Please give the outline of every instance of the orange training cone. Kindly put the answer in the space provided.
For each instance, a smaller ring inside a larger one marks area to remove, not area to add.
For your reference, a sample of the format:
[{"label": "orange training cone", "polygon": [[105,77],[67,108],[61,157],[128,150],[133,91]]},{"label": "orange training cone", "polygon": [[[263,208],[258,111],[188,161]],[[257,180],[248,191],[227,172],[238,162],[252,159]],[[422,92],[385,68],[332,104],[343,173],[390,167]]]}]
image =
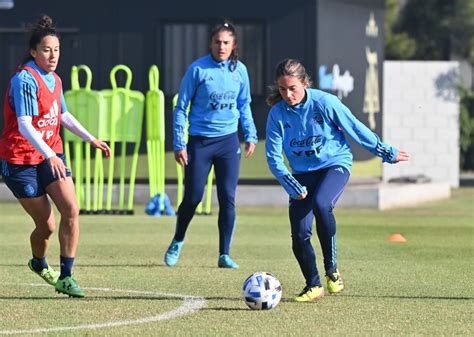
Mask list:
[{"label": "orange training cone", "polygon": [[406,238],[401,234],[396,233],[398,234],[393,234],[388,237],[388,240],[392,242],[407,242]]}]

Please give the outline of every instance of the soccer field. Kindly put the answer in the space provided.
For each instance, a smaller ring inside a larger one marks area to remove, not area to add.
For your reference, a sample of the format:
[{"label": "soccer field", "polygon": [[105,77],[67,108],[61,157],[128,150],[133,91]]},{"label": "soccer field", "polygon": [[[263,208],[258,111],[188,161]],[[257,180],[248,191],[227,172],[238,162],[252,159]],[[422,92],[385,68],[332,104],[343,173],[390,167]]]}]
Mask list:
[{"label": "soccer field", "polygon": [[[455,189],[449,201],[427,204],[423,206],[382,212],[364,209],[336,209],[338,224],[338,263],[347,288],[340,296],[327,296],[318,303],[295,303],[290,300],[304,287],[304,281],[291,250],[287,210],[283,208],[239,208],[232,255],[241,266],[238,270],[217,269],[218,239],[215,209],[213,216],[196,216],[190,226],[180,262],[176,268],[164,267],[163,256],[174,231],[175,217],[152,218],[144,214],[143,207],[136,207],[136,216],[81,216],[81,238],[75,271],[79,285],[88,292],[85,299],[71,299],[58,294],[25,266],[30,257],[29,234],[32,228],[32,221],[16,203],[0,203],[0,334],[101,335],[261,336],[290,335],[427,335],[473,335],[474,299],[474,244],[474,188]],[[252,311],[241,301],[241,286],[246,277],[256,271],[268,271],[275,274],[283,286],[283,300],[273,311]],[[49,253],[49,262],[57,269],[59,249],[56,232]],[[386,238],[393,233],[402,233],[407,239],[406,243],[391,243]],[[322,266],[319,244],[314,237],[320,271]]]}]

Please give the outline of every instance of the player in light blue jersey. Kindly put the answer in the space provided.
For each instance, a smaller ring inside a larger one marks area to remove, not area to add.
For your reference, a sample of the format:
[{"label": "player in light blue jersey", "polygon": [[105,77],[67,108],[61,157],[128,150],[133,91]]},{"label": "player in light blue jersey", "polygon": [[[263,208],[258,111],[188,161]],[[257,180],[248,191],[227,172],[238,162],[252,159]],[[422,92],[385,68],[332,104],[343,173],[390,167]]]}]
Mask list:
[{"label": "player in light blue jersey", "polygon": [[[230,258],[229,253],[236,219],[235,208],[235,195],[240,169],[240,143],[238,133],[238,125],[239,119],[244,135],[246,159],[251,156],[257,143],[257,136],[250,106],[251,99],[249,79],[245,65],[237,60],[237,41],[234,27],[228,21],[215,27],[211,32],[210,45],[210,54],[200,58],[191,64],[182,80],[177,103],[174,113],[174,148],[176,161],[185,168],[185,193],[177,213],[176,233],[165,255],[164,261],[169,266],[174,266],[178,262],[188,226],[203,195],[205,184],[212,165],[214,165],[219,206],[218,224],[219,230],[219,253],[218,266],[224,268],[236,268],[240,267]],[[188,144],[185,141],[186,118],[189,117]],[[190,109],[188,114],[186,109],[190,103]]]},{"label": "player in light blue jersey", "polygon": [[[272,107],[268,115],[266,135],[266,155],[269,168],[289,195],[289,214],[291,226],[292,248],[306,281],[306,285],[301,293],[294,299],[299,302],[316,301],[325,296],[316,265],[316,256],[311,242],[313,218],[316,217],[316,229],[323,255],[328,292],[335,295],[345,288],[337,266],[336,253],[336,223],[333,210],[349,179],[353,157],[350,145],[345,136],[347,134],[357,143],[372,153],[382,158],[383,162],[393,163],[409,160],[408,154],[380,141],[379,137],[354,117],[350,110],[335,96],[319,90],[311,89],[311,82],[303,65],[298,60],[288,59],[278,63],[275,77],[276,83],[267,99],[267,103]],[[283,151],[291,168],[291,173],[283,161]]]}]

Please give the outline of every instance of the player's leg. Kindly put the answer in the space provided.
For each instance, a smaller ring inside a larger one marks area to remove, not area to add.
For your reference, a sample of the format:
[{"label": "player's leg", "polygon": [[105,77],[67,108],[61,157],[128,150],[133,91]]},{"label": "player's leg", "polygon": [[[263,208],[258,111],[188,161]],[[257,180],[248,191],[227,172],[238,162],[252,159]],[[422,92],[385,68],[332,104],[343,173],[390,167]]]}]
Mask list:
[{"label": "player's leg", "polygon": [[19,199],[20,203],[25,210],[32,218],[35,224],[35,228],[30,235],[30,240],[33,258],[28,263],[29,268],[49,284],[54,286],[59,278],[59,272],[57,272],[47,264],[46,257],[50,238],[55,229],[55,222],[53,210],[47,197],[44,194],[43,196],[34,198],[23,198]]},{"label": "player's leg", "polygon": [[46,260],[46,256],[50,238],[55,228],[55,221],[53,212],[49,201],[45,194],[46,193],[38,181],[37,165],[15,165],[2,160],[1,162],[3,178],[7,186],[13,193],[27,213],[32,217],[35,227],[30,236],[30,240],[33,258],[28,261],[29,268],[49,284],[54,285],[59,277],[59,273],[53,270],[48,264]]},{"label": "player's leg", "polygon": [[[41,184],[56,206],[60,214],[59,240],[60,244],[60,257],[61,273],[55,287],[58,292],[66,294],[73,297],[85,297],[84,292],[79,288],[75,279],[72,273],[72,268],[75,260],[79,237],[79,209],[76,198],[74,186],[70,170],[66,167],[66,178],[59,179],[53,175],[50,166],[46,160],[38,166],[38,176]],[[66,164],[64,155],[57,154],[63,161],[65,166]]]},{"label": "player's leg", "polygon": [[165,254],[164,261],[166,265],[171,266],[176,265],[179,259],[184,242],[185,235],[188,227],[195,213],[195,211],[202,199],[207,178],[211,168],[212,156],[207,148],[203,137],[195,137],[191,136],[187,144],[188,158],[188,164],[185,168],[184,194],[183,199],[177,211],[177,218],[175,234],[172,241]]},{"label": "player's leg", "polygon": [[336,293],[343,290],[343,283],[341,278],[337,269],[336,223],[333,210],[348,181],[350,175],[348,171],[341,166],[334,166],[320,171],[316,188],[316,192],[312,198],[315,216],[316,216],[316,229],[321,246],[324,259],[324,265],[326,272],[326,279],[328,282],[328,291],[331,293]]},{"label": "player's leg", "polygon": [[56,285],[56,290],[61,293],[74,297],[84,297],[85,293],[79,288],[75,279],[72,273],[72,268],[74,264],[79,240],[80,229],[79,228],[79,207],[78,207],[72,178],[69,176],[64,179],[54,181],[47,186],[46,190],[56,206],[61,216],[59,231],[60,252],[61,274]]},{"label": "player's leg", "polygon": [[324,295],[324,291],[321,285],[320,277],[316,265],[316,255],[313,247],[311,243],[313,219],[314,220],[312,210],[311,197],[314,192],[312,188],[312,179],[311,174],[305,174],[303,175],[295,175],[295,177],[302,185],[307,187],[308,191],[308,195],[305,199],[301,200],[290,199],[289,208],[289,215],[291,227],[292,247],[293,252],[298,262],[306,282],[306,285],[302,291],[294,300],[302,302],[320,300]]},{"label": "player's leg", "polygon": [[216,177],[216,182],[217,194],[219,205],[218,223],[219,233],[219,253],[218,266],[222,268],[239,268],[239,265],[234,262],[229,255],[231,245],[236,221],[235,196],[240,170],[240,159],[241,157],[240,144],[237,133],[224,137],[213,145],[216,149],[216,154],[214,160],[214,169]]}]

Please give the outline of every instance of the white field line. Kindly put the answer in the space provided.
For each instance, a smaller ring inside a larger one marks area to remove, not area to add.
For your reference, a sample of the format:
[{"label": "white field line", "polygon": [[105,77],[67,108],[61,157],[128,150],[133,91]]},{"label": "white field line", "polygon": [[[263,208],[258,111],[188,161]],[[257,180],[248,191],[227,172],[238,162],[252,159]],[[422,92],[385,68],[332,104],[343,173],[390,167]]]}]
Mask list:
[{"label": "white field line", "polygon": [[[76,330],[87,330],[107,328],[131,325],[143,324],[171,319],[190,314],[202,308],[205,304],[204,298],[199,296],[191,296],[179,294],[172,294],[146,291],[103,288],[91,288],[82,288],[85,290],[134,294],[161,296],[181,298],[183,299],[183,304],[179,307],[173,310],[158,315],[141,318],[133,320],[114,321],[94,324],[85,324],[81,325],[60,327],[42,328],[19,330],[0,330],[0,334],[24,334],[56,332],[60,332]],[[21,284],[19,285],[43,287],[52,287],[45,284]]]}]

